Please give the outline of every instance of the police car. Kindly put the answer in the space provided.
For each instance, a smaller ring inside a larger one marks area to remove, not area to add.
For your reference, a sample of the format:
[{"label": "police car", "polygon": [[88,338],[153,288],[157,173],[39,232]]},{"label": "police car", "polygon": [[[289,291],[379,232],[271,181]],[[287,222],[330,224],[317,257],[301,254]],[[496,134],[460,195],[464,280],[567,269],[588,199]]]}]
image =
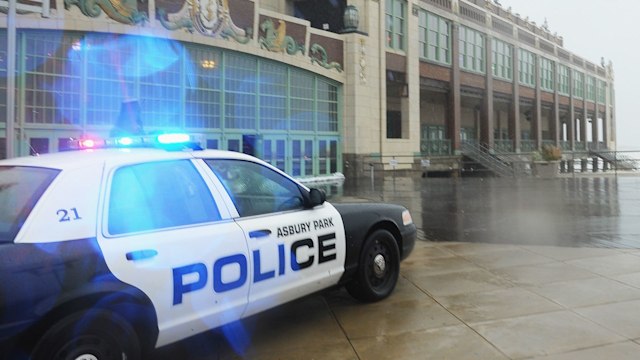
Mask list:
[{"label": "police car", "polygon": [[399,263],[412,252],[417,230],[407,209],[392,204],[329,204],[321,190],[307,188],[273,166],[248,155],[234,152],[198,149],[196,137],[184,133],[103,140],[87,139],[76,141],[78,150],[0,161],[0,353],[10,358],[57,359],[140,359],[149,351],[332,286],[344,285],[352,296],[366,302],[381,300],[392,293],[399,275]]}]

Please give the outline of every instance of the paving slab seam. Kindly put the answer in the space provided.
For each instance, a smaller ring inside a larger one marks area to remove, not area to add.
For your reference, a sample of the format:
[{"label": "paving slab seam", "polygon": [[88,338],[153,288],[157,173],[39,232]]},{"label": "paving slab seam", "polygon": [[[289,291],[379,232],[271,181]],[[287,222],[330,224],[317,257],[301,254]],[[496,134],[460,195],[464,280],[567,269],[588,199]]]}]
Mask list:
[{"label": "paving slab seam", "polygon": [[332,306],[328,303],[325,297],[323,296],[322,298],[330,313],[332,317],[336,323],[339,327],[344,336],[348,342],[355,355],[357,359],[362,360],[361,356],[360,356],[355,347],[351,339],[348,335],[342,324],[337,317]]},{"label": "paving slab seam", "polygon": [[477,335],[488,344],[492,347],[498,352],[507,358],[513,359],[505,353],[493,343],[471,326],[468,323],[452,312],[433,296],[408,278],[402,275],[401,276],[420,291],[429,297],[437,304],[443,309],[474,333]]}]

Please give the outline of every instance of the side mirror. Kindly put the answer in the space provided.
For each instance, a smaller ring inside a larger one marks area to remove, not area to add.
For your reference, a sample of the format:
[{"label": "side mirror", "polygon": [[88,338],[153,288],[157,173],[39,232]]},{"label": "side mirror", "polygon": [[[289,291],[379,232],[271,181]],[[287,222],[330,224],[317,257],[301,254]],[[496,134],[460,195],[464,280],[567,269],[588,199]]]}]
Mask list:
[{"label": "side mirror", "polygon": [[312,188],[309,193],[309,197],[308,208],[312,208],[319,205],[323,204],[326,200],[326,195],[324,191],[316,188]]}]

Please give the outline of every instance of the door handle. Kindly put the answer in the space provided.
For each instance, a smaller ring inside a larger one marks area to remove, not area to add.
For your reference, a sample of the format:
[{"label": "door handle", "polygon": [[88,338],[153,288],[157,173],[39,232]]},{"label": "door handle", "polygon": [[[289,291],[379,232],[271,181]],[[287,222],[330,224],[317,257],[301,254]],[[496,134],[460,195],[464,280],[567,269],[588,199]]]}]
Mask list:
[{"label": "door handle", "polygon": [[263,229],[261,230],[257,230],[249,232],[249,237],[252,238],[257,238],[269,236],[271,234],[271,230],[267,229]]},{"label": "door handle", "polygon": [[158,254],[157,250],[153,249],[146,249],[144,250],[139,250],[126,253],[126,259],[130,261],[134,261],[146,259],[154,257]]}]

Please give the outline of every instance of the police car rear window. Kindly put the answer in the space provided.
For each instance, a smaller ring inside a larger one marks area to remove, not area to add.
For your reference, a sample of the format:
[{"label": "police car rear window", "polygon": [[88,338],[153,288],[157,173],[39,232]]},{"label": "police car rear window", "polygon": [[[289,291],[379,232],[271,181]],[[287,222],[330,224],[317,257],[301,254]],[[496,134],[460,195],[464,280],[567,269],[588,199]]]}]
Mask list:
[{"label": "police car rear window", "polygon": [[118,169],[113,176],[110,195],[109,208],[108,230],[110,234],[114,235],[196,224],[220,220],[220,215],[215,202],[204,181],[190,161],[185,160],[146,163],[127,166]]},{"label": "police car rear window", "polygon": [[52,169],[33,167],[11,166],[0,166],[0,242],[9,242],[13,240],[38,200],[60,171]]}]

